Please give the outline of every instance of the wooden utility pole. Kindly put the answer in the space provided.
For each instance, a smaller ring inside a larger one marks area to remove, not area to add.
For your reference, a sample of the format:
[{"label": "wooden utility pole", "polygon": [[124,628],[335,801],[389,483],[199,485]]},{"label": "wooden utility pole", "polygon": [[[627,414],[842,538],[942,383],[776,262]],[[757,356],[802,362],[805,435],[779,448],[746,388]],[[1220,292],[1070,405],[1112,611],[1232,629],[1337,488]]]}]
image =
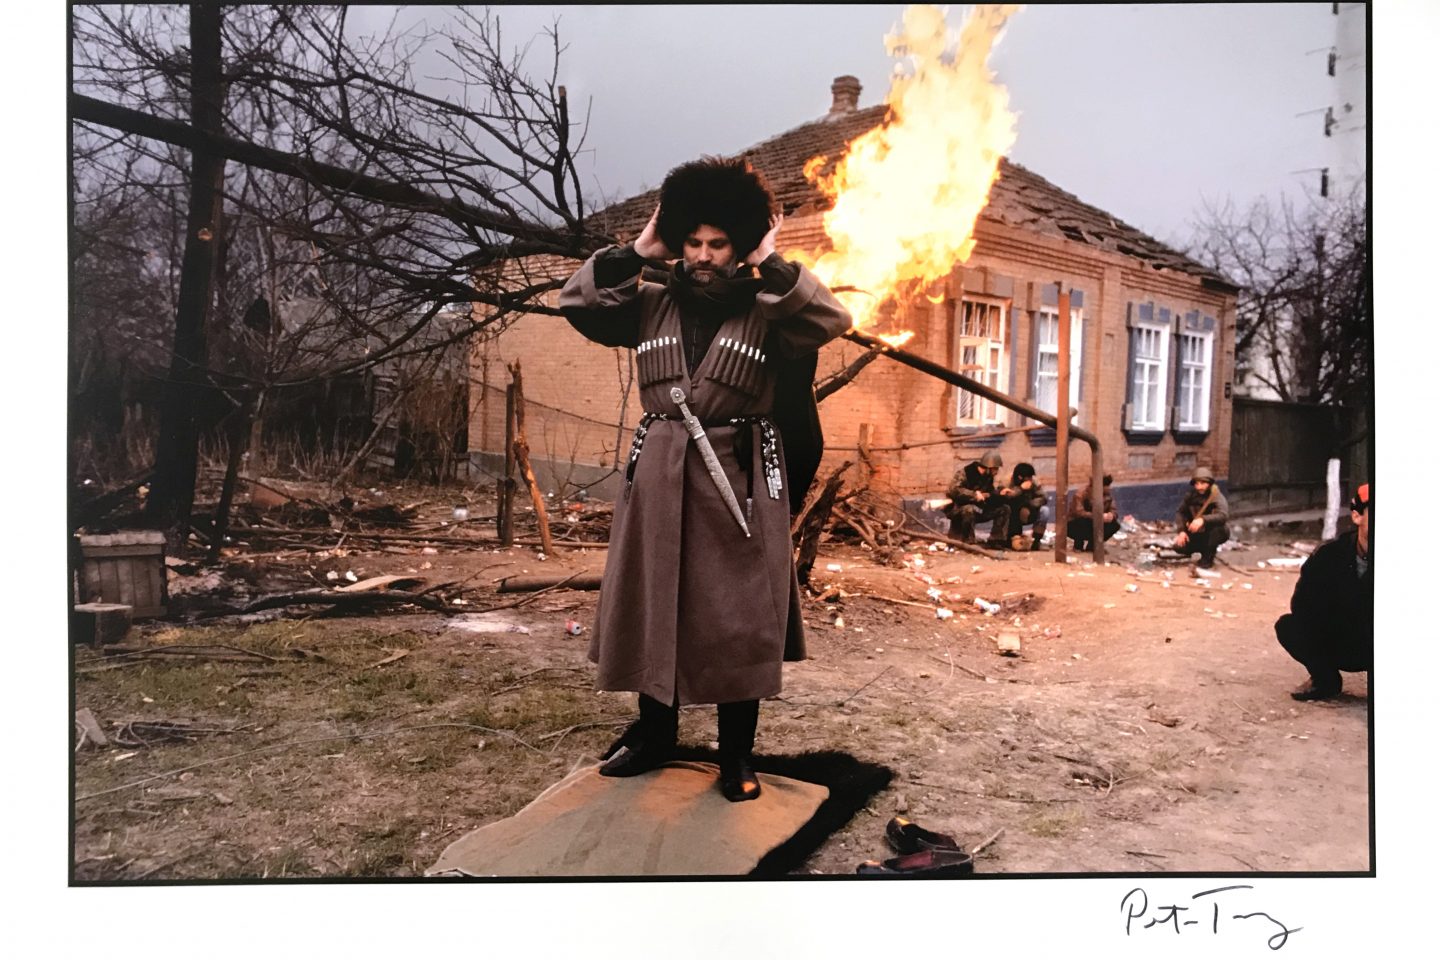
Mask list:
[{"label": "wooden utility pole", "polygon": [[514,396],[514,438],[511,448],[516,463],[519,467],[529,489],[539,528],[543,553],[553,555],[553,546],[544,499],[533,471],[529,456],[528,442],[525,431],[524,420],[525,408],[520,364],[518,359],[510,368]]},{"label": "wooden utility pole", "polygon": [[[198,428],[196,414],[205,385],[206,327],[212,304],[217,242],[221,228],[224,158],[200,146],[191,150],[191,177],[189,205],[169,373],[164,388],[153,485],[147,501],[147,513],[154,526],[165,531],[167,551],[182,556],[189,535],[198,461]],[[191,120],[196,130],[217,134],[221,131],[224,92],[221,67],[221,16],[219,4],[199,3],[190,5]]]},{"label": "wooden utility pole", "polygon": [[513,518],[515,454],[514,450],[515,434],[516,388],[513,382],[506,386],[505,409],[504,473],[497,481],[497,535],[502,545],[508,547],[513,544],[514,537]]}]

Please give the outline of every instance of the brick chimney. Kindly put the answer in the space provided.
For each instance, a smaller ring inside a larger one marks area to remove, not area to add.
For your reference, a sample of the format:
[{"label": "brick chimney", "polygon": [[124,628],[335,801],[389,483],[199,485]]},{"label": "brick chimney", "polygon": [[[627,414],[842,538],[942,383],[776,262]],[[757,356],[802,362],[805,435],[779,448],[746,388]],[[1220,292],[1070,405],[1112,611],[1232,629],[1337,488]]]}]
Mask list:
[{"label": "brick chimney", "polygon": [[858,105],[858,100],[862,88],[859,79],[853,76],[845,75],[834,78],[831,87],[833,100],[828,116],[836,117],[857,111]]}]

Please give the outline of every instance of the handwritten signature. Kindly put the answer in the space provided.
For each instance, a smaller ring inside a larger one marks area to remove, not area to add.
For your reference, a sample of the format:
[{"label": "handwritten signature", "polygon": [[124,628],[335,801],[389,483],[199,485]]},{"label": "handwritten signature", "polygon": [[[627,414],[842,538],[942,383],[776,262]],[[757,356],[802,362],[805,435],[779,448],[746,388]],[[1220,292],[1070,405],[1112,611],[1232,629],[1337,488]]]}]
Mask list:
[{"label": "handwritten signature", "polygon": [[[1144,889],[1138,887],[1127,893],[1121,901],[1120,908],[1125,917],[1126,936],[1131,935],[1132,927],[1143,929],[1170,926],[1178,935],[1184,927],[1202,925],[1205,906],[1209,907],[1209,924],[1212,934],[1220,934],[1222,909],[1219,895],[1232,891],[1253,889],[1253,885],[1233,885],[1202,891],[1192,895],[1191,901],[1202,901],[1194,906],[1174,904],[1157,905],[1152,909],[1149,896]],[[1244,921],[1261,918],[1280,928],[1266,940],[1270,949],[1277,950],[1285,945],[1290,935],[1304,929],[1300,927],[1291,928],[1263,911],[1230,914],[1227,919]],[[1193,909],[1199,911],[1193,920],[1182,916]]]}]

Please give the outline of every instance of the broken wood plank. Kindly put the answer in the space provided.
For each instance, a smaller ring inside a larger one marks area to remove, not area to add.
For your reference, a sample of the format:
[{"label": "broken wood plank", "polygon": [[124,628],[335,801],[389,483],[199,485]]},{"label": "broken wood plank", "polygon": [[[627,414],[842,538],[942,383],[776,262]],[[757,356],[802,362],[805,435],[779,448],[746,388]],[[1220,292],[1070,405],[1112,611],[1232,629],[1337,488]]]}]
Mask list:
[{"label": "broken wood plank", "polygon": [[412,588],[423,584],[425,578],[421,577],[401,575],[385,575],[368,578],[342,587],[335,588],[337,592],[350,593],[358,593],[386,589],[395,584],[400,589]]},{"label": "broken wood plank", "polygon": [[75,724],[80,729],[81,735],[80,741],[77,745],[77,750],[88,742],[96,747],[104,747],[109,745],[109,741],[97,719],[89,708],[82,708],[75,713]]}]

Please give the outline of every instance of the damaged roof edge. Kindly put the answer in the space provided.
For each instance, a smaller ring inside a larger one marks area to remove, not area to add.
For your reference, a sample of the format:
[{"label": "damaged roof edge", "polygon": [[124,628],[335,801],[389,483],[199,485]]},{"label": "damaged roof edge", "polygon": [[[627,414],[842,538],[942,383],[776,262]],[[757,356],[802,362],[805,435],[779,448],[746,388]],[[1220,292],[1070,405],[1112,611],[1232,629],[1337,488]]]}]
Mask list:
[{"label": "damaged roof edge", "polygon": [[[1105,211],[1083,201],[1027,168],[1002,156],[998,178],[991,187],[990,198],[979,216],[1041,236],[1062,237],[1096,250],[1127,256],[1154,267],[1168,269],[1198,277],[1205,289],[1223,293],[1239,292],[1233,283],[1213,270]],[[786,214],[803,209],[826,210],[830,203],[802,174],[806,161],[821,154],[834,161],[852,140],[883,122],[889,107],[883,104],[859,109],[840,109],[729,155],[747,158],[766,178]],[[618,238],[633,238],[648,220],[659,195],[658,187],[617,202],[589,216],[585,222]],[[1016,217],[1017,207],[1033,215]]]}]

